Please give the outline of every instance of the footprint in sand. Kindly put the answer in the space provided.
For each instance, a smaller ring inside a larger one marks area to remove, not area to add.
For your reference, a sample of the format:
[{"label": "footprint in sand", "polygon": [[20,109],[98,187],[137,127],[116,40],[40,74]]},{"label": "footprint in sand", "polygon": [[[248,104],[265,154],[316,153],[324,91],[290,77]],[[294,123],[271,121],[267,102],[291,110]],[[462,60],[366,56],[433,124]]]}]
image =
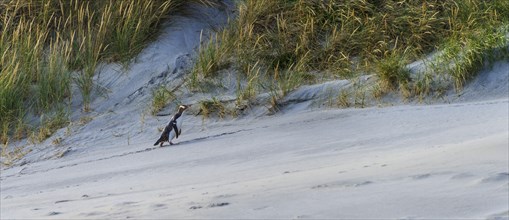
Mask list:
[{"label": "footprint in sand", "polygon": [[168,208],[166,204],[159,203],[151,205],[151,208],[154,210],[161,210],[166,209]]},{"label": "footprint in sand", "polygon": [[284,171],[283,174],[287,174],[291,173],[300,172],[300,170],[290,170],[292,171],[288,170],[286,171]]},{"label": "footprint in sand", "polygon": [[190,209],[194,210],[203,208],[204,207],[197,205],[199,206],[192,206],[188,209]]},{"label": "footprint in sand", "polygon": [[53,211],[49,213],[48,212],[48,216],[53,216],[58,215],[63,213],[59,212]]},{"label": "footprint in sand", "polygon": [[490,183],[502,181],[509,181],[509,173],[505,172],[503,172],[501,173],[495,174],[488,177],[482,179],[481,182],[482,183]]},{"label": "footprint in sand", "polygon": [[371,184],[374,183],[371,181],[364,181],[360,182],[339,182],[324,184],[322,184],[311,187],[311,189],[315,189],[332,188],[346,188],[355,187],[359,187]]},{"label": "footprint in sand", "polygon": [[55,201],[55,204],[62,203],[69,202],[72,200],[58,200],[60,201]]},{"label": "footprint in sand", "polygon": [[139,202],[127,201],[126,202],[122,202],[115,205],[117,206],[133,206]]},{"label": "footprint in sand", "polygon": [[[226,206],[231,204],[227,202],[221,202],[219,203],[212,203],[207,206],[207,208],[213,208]],[[195,210],[197,209],[201,209],[204,207],[200,205],[193,205],[195,206],[191,206],[189,209]]]},{"label": "footprint in sand", "polygon": [[209,208],[220,207],[229,205],[231,203],[226,202],[223,202],[219,203],[213,203],[208,205]]},{"label": "footprint in sand", "polygon": [[319,184],[321,185],[316,185],[310,188],[313,189],[315,189],[326,188],[330,186],[327,184]]},{"label": "footprint in sand", "polygon": [[221,194],[223,195],[218,195],[213,198],[219,199],[226,198],[230,198],[236,196],[236,194]]},{"label": "footprint in sand", "polygon": [[433,174],[427,173],[426,174],[422,174],[411,176],[409,177],[415,180],[418,180],[425,179],[431,176]]},{"label": "footprint in sand", "polygon": [[265,209],[271,207],[269,206],[264,206],[256,208],[252,209],[255,210],[256,210],[256,211]]}]

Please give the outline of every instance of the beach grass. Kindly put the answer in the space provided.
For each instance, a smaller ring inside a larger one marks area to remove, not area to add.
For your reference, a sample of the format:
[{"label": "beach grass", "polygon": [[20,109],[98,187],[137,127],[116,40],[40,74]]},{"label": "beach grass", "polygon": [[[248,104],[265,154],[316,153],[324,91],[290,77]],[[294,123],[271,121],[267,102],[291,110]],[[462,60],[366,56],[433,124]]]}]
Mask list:
[{"label": "beach grass", "polygon": [[[87,1],[71,0],[67,1],[53,0],[42,1],[36,0],[8,0],[0,2],[0,73],[0,110],[1,126],[0,139],[4,145],[12,138],[19,121],[31,117],[47,117],[62,108],[68,107],[73,98],[71,88],[76,84],[82,101],[82,111],[86,112],[91,111],[90,105],[93,91],[98,86],[94,84],[94,76],[100,71],[99,64],[106,62],[118,62],[126,65],[157,35],[162,21],[182,10],[184,5],[190,3],[213,5],[216,1],[200,0],[187,1],[181,0],[154,0],[140,1],[136,0],[116,1],[112,0],[98,1]],[[34,128],[34,133],[43,128]]]},{"label": "beach grass", "polygon": [[[443,85],[434,81],[435,75],[446,74],[453,78],[453,87],[460,90],[467,80],[473,77],[482,66],[489,62],[507,57],[507,26],[509,22],[509,2],[502,0],[487,1],[475,0],[458,1],[450,0],[412,1],[408,0],[398,1],[310,1],[300,0],[290,1],[245,0],[237,2],[235,18],[231,19],[227,26],[204,42],[198,58],[193,78],[200,79],[214,78],[221,69],[233,67],[240,75],[244,75],[250,82],[252,77],[272,83],[266,90],[280,91],[275,96],[274,102],[299,85],[314,82],[311,78],[322,80],[337,79],[350,79],[365,74],[376,74],[380,82],[377,96],[382,96],[390,91],[399,93],[405,99],[422,96],[443,89]],[[430,66],[427,75],[416,79],[410,77],[410,72],[404,66],[437,51],[444,51]],[[259,75],[250,76],[252,66],[257,66]],[[264,91],[257,88],[250,91]],[[258,83],[262,88],[264,83]]]}]

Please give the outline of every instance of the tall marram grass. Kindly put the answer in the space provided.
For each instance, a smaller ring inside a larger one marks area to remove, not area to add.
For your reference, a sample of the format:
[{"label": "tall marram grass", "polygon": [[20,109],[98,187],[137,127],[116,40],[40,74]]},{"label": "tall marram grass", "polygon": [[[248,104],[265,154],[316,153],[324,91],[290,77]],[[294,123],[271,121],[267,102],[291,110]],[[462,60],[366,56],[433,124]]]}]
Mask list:
[{"label": "tall marram grass", "polygon": [[[402,0],[371,1],[369,0],[345,1],[334,0],[330,1],[287,0],[283,1],[261,0],[238,0],[236,17],[207,44],[202,47],[193,78],[214,77],[221,68],[232,66],[248,78],[249,67],[257,65],[263,75],[256,77],[271,80],[293,79],[288,76],[276,78],[272,77],[278,72],[310,78],[305,72],[315,74],[317,79],[338,78],[350,78],[359,74],[379,72],[380,80],[385,81],[385,89],[404,89],[403,96],[410,96],[414,84],[409,77],[405,65],[434,51],[448,48],[458,51],[450,54],[461,54],[464,59],[456,60],[458,69],[450,72],[456,80],[456,87],[461,87],[469,75],[475,75],[476,67],[483,63],[484,57],[494,48],[504,43],[501,37],[506,35],[502,31],[494,32],[497,28],[509,24],[509,1],[503,0],[484,1],[480,0],[428,0],[424,1]],[[210,62],[214,68],[201,68]],[[294,80],[291,81],[306,83],[310,80]],[[420,86],[424,88],[429,85]]]},{"label": "tall marram grass", "polygon": [[507,25],[496,28],[491,27],[485,28],[480,28],[461,35],[452,37],[441,46],[442,53],[433,60],[434,71],[438,73],[446,73],[452,77],[456,91],[460,91],[466,82],[471,78],[486,65],[498,60],[509,60],[509,25]]},{"label": "tall marram grass", "polygon": [[[8,0],[0,2],[0,139],[2,144],[6,144],[16,128],[24,124],[19,122],[29,115],[42,117],[46,114],[65,108],[71,99],[71,84],[76,83],[82,96],[84,112],[90,110],[91,95],[94,88],[93,77],[100,62],[117,62],[128,63],[157,32],[161,21],[190,1],[180,0],[125,0],[121,1],[111,0],[98,1],[62,0]],[[212,4],[214,1],[200,0],[193,0],[202,4]],[[63,117],[68,114],[56,114]],[[41,124],[52,124],[46,121]],[[55,123],[61,125],[65,123]]]}]

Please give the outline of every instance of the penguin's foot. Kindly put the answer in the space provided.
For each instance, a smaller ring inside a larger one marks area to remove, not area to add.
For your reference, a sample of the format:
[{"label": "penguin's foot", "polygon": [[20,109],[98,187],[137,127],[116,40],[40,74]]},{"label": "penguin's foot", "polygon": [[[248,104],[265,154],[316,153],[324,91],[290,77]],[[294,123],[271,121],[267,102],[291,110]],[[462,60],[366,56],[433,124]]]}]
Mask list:
[{"label": "penguin's foot", "polygon": [[174,145],[175,144],[170,141],[170,143],[169,141],[170,145]]}]

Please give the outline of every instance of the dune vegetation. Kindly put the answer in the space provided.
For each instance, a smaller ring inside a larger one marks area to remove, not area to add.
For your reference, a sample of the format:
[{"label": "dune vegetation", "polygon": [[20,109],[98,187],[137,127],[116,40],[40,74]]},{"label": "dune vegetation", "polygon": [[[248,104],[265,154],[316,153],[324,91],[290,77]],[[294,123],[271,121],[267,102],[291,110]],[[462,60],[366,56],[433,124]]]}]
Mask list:
[{"label": "dune vegetation", "polygon": [[[269,91],[272,97],[269,104],[275,106],[282,97],[301,85],[335,79],[349,79],[368,74],[376,74],[378,82],[371,91],[373,97],[379,98],[390,92],[400,93],[404,99],[420,98],[432,95],[436,96],[451,88],[458,90],[481,68],[492,61],[508,58],[509,2],[504,0],[483,1],[479,0],[371,1],[244,0],[235,2],[235,14],[226,27],[205,38],[186,83],[191,90],[204,90],[210,87],[210,80],[219,77],[221,70],[234,70],[244,83],[238,83],[237,99],[238,103],[248,101],[260,93]],[[126,66],[158,32],[161,22],[188,2],[203,4],[213,7],[217,1],[202,0],[186,1],[182,0],[112,1],[9,0],[0,2],[0,142],[5,145],[12,140],[28,138],[34,142],[44,140],[56,130],[69,124],[70,101],[78,97],[83,112],[90,111],[91,94],[98,89],[93,80],[101,63],[118,62]],[[154,112],[164,107],[173,96],[165,87],[154,91]],[[413,75],[405,65],[435,53],[423,74]],[[222,105],[218,99],[200,102],[204,109]],[[338,106],[350,106],[347,96],[356,94],[341,93]],[[229,111],[218,111],[221,117]]]},{"label": "dune vegetation", "polygon": [[98,72],[97,68],[100,62],[117,62],[127,65],[158,32],[161,21],[173,13],[182,10],[184,4],[191,2],[211,5],[214,1],[198,0],[193,1],[177,0],[155,0],[139,1],[135,0],[119,1],[109,0],[103,1],[19,0],[0,1],[0,142],[5,145],[13,138],[17,139],[29,137],[34,141],[40,141],[51,135],[54,130],[62,127],[69,123],[68,117],[72,95],[71,88],[77,87],[82,103],[82,110],[86,112],[90,110],[91,95],[96,86],[93,81],[93,76]]},{"label": "dune vegetation", "polygon": [[[332,79],[350,79],[360,75],[373,74],[377,76],[378,82],[371,91],[374,98],[379,98],[390,92],[400,93],[403,99],[420,98],[431,95],[438,96],[451,87],[459,91],[467,80],[471,78],[482,67],[492,61],[508,58],[509,2],[504,0],[485,1],[477,0],[438,0],[416,1],[412,0],[394,1],[390,0],[378,1],[363,0],[355,1],[318,1],[296,0],[292,1],[246,0],[238,2],[236,18],[231,20],[228,26],[214,35],[202,46],[189,83],[190,87],[199,90],[208,87],[202,86],[210,79],[214,79],[223,69],[233,69],[243,76],[248,86],[239,87],[238,100],[248,99],[262,91],[270,90],[274,94],[272,103],[302,84],[317,83]],[[425,72],[414,77],[405,65],[423,58],[438,51],[428,63]]]}]

